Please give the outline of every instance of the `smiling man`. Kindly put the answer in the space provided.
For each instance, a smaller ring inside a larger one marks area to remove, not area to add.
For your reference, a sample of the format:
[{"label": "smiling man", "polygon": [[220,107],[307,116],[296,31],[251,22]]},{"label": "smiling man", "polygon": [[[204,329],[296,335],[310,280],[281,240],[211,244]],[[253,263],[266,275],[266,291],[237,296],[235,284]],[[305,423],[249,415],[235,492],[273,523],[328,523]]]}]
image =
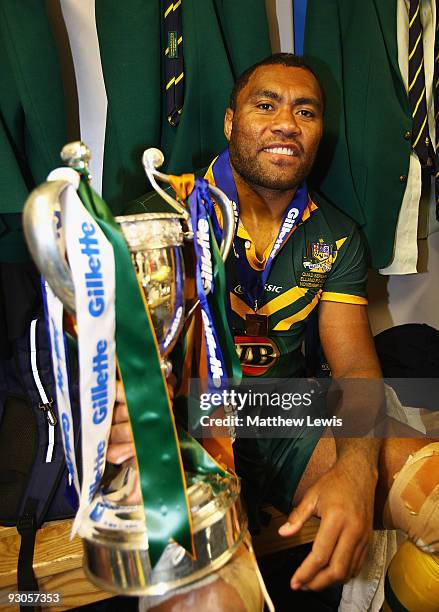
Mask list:
[{"label": "smiling man", "polygon": [[[227,263],[233,331],[244,374],[249,376],[292,379],[305,376],[301,348],[309,315],[319,305],[319,327],[323,347],[334,377],[380,379],[380,369],[373,347],[366,311],[366,259],[362,242],[353,222],[325,202],[317,202],[309,195],[305,181],[313,165],[323,130],[324,99],[318,80],[301,58],[281,54],[270,58],[247,71],[237,82],[225,115],[224,131],[230,146],[211,165],[206,177],[226,192],[236,205],[240,220],[232,254]],[[377,483],[380,442],[376,440],[320,438],[304,428],[304,432],[285,432],[285,438],[239,439],[233,445],[237,470],[241,476],[251,522],[257,527],[259,505],[268,500],[289,514],[293,502],[299,505],[281,533],[287,535],[296,531],[311,514],[322,516],[322,523],[312,552],[292,578],[292,587],[322,588],[337,580],[346,580],[359,571],[372,531],[374,494]],[[378,392],[370,405],[360,405],[365,396],[355,398],[355,411],[378,412],[382,398]],[[268,285],[281,286],[282,292],[274,296],[264,288]]]},{"label": "smiling man", "polygon": [[[322,133],[323,100],[321,90],[315,77],[309,70],[302,68],[294,68],[294,86],[286,87],[285,70],[287,66],[280,64],[272,64],[268,72],[261,66],[249,76],[245,85],[246,78],[244,74],[234,89],[225,117],[225,135],[229,142],[229,149],[232,166],[248,184],[257,189],[271,190],[277,193],[284,191],[285,198],[294,193],[299,184],[307,177],[313,164]],[[272,124],[274,116],[278,127]],[[296,62],[299,67],[301,63],[298,59]]]},{"label": "smiling man", "polygon": [[[230,301],[232,330],[245,377],[287,379],[305,376],[301,349],[309,316],[319,305],[319,329],[322,347],[334,378],[342,382],[356,380],[355,385],[345,387],[340,411],[356,428],[349,437],[332,437],[306,431],[285,432],[285,438],[238,438],[234,445],[235,460],[252,524],[257,529],[259,505],[268,500],[290,516],[279,532],[284,537],[298,532],[309,517],[318,516],[322,520],[311,552],[291,578],[291,588],[319,590],[335,582],[344,582],[359,573],[372,536],[373,524],[403,529],[425,553],[438,553],[439,545],[438,503],[439,443],[424,439],[382,439],[361,436],[372,426],[383,405],[381,374],[368,322],[366,292],[367,263],[363,243],[354,223],[330,204],[310,195],[305,181],[313,165],[323,130],[324,96],[316,76],[301,58],[279,53],[248,69],[237,81],[225,116],[224,129],[229,145],[210,165],[205,178],[220,187],[234,201],[237,224],[233,251],[226,264]],[[130,437],[123,404],[116,407],[109,457],[118,458],[118,446],[125,456]]]}]

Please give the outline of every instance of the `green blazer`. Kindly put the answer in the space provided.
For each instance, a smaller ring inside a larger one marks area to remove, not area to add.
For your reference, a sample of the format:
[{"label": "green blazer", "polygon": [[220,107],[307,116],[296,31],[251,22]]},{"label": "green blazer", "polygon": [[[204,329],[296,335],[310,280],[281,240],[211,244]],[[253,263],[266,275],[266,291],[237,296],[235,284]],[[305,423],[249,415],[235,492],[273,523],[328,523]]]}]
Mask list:
[{"label": "green blazer", "polygon": [[[103,72],[108,102],[104,157],[103,196],[116,215],[123,212],[125,203],[148,190],[140,156],[145,148],[155,146],[164,150],[166,164],[165,171],[177,173],[204,166],[225,144],[223,133],[223,116],[235,77],[250,65],[271,54],[264,0],[183,0],[183,36],[185,71],[185,95],[183,111],[178,127],[173,128],[167,123],[161,71],[161,1],[155,0],[96,0],[96,21]],[[66,100],[57,46],[46,9],[46,0],[0,0],[0,262],[20,261],[27,257],[20,230],[20,212],[29,190],[45,179],[49,171],[60,164],[59,151],[67,141]]]},{"label": "green blazer", "polygon": [[59,152],[66,140],[64,101],[61,74],[55,45],[45,11],[45,3],[40,1],[2,0],[0,4],[0,213],[0,262],[22,261],[28,259],[22,238],[20,213],[29,190],[36,184],[45,180],[49,171],[59,164]]},{"label": "green blazer", "polygon": [[352,217],[362,227],[368,241],[373,268],[381,268],[389,264],[392,258],[397,221],[406,185],[409,164],[411,119],[406,92],[400,74],[397,55],[396,0],[308,0],[305,37],[305,53],[321,79],[326,95],[325,132],[313,176],[314,183],[327,199]]}]

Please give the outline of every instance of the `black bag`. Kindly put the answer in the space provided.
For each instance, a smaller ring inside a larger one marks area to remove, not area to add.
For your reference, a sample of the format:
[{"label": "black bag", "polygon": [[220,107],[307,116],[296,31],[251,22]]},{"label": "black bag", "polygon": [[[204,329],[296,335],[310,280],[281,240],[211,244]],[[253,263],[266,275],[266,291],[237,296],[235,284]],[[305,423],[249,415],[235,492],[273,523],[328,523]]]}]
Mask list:
[{"label": "black bag", "polygon": [[[50,344],[45,321],[34,318],[27,333],[14,342],[12,358],[0,360],[0,524],[7,526],[16,526],[21,538],[17,575],[17,587],[19,591],[38,591],[38,585],[32,568],[36,532],[45,521],[70,518],[75,514],[76,495],[68,477],[64,456],[61,430],[57,415],[55,387],[50,354]],[[74,422],[79,423],[77,392],[77,384],[72,391],[72,407]],[[75,431],[75,446],[77,446],[79,435]]]},{"label": "black bag", "polygon": [[423,408],[433,411],[438,411],[439,403],[439,330],[425,324],[405,324],[390,328],[382,332],[375,337],[375,345],[386,382],[393,387],[403,406],[407,406]]}]

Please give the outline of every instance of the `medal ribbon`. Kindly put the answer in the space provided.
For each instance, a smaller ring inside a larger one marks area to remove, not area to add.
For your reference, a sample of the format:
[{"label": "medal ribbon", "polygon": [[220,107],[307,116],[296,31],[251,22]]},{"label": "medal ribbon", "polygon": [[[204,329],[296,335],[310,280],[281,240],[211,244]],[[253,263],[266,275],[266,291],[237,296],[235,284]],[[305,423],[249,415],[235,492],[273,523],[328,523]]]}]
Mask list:
[{"label": "medal ribbon", "polygon": [[[265,285],[267,280],[275,257],[287,241],[292,232],[299,222],[308,203],[308,193],[306,183],[302,183],[298,188],[292,200],[285,211],[279,231],[263,270],[259,271],[253,269],[248,263],[245,250],[238,240],[234,244],[236,259],[236,267],[238,279],[248,303],[256,310],[258,301],[263,294]],[[239,204],[237,191],[230,163],[229,150],[225,149],[213,163],[212,170],[216,186],[224,192],[232,202],[235,210],[235,237],[237,233],[239,220]],[[218,222],[215,214],[212,214],[215,236],[218,231]]]}]

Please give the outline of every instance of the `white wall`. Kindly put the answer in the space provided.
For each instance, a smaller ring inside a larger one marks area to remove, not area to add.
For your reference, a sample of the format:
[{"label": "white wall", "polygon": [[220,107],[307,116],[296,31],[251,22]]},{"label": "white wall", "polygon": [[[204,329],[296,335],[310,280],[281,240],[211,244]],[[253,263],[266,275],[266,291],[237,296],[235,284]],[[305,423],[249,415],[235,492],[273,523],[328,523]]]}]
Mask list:
[{"label": "white wall", "polygon": [[266,0],[266,7],[269,25],[272,50],[274,52],[294,52],[293,34],[293,4],[292,0]]}]

